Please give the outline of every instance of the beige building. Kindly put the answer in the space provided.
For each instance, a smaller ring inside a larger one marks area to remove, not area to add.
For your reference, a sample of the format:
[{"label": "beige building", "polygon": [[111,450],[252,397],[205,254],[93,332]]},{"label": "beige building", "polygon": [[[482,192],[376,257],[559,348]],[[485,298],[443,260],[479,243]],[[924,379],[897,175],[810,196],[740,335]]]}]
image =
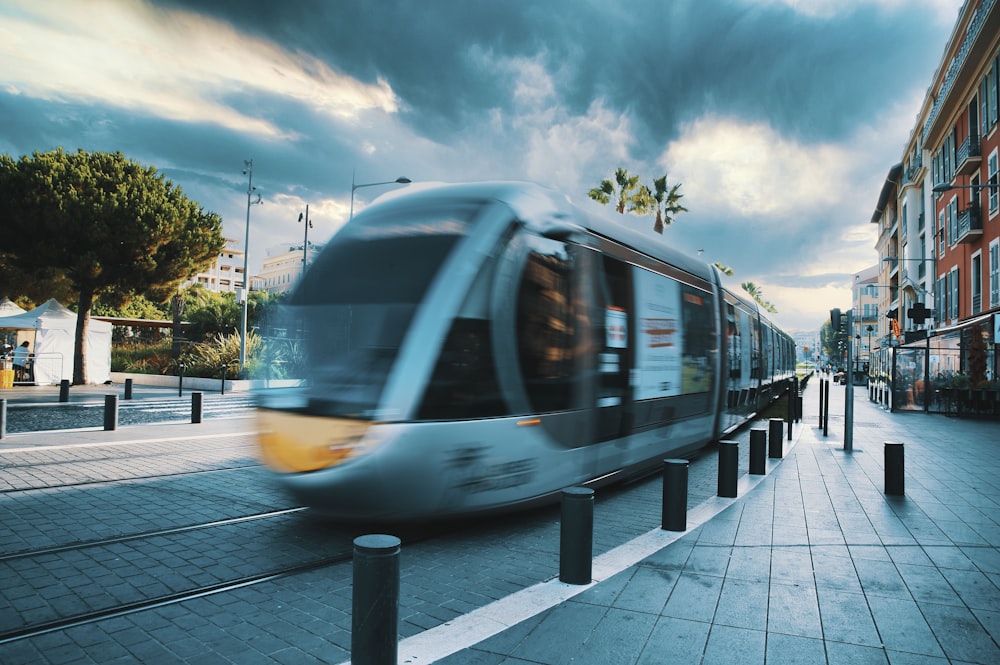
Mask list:
[{"label": "beige building", "polygon": [[261,270],[254,278],[253,286],[269,293],[281,293],[290,289],[302,275],[305,262],[311,263],[323,247],[310,242],[308,246],[308,254],[304,252],[302,243],[275,246],[267,250],[267,255],[263,262]]},{"label": "beige building", "polygon": [[235,293],[244,286],[243,267],[244,253],[238,241],[227,238],[225,246],[211,266],[182,285],[186,287],[194,284],[198,284],[211,291],[218,292],[230,292]]}]

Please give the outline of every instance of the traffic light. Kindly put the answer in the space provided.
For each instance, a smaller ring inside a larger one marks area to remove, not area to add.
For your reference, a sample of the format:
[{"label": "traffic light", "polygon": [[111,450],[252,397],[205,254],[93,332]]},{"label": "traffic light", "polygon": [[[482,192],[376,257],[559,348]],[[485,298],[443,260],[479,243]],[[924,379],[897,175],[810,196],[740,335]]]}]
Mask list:
[{"label": "traffic light", "polygon": [[830,310],[831,322],[831,327],[834,332],[838,331],[841,326],[841,311],[839,308],[835,308]]}]

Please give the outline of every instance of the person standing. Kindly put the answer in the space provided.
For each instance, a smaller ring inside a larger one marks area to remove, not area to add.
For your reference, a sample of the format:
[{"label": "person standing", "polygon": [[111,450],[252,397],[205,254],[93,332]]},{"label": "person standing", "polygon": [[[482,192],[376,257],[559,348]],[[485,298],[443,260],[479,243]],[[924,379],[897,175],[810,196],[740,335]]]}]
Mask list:
[{"label": "person standing", "polygon": [[15,381],[27,381],[29,376],[28,368],[30,355],[29,347],[29,343],[26,339],[23,343],[14,350],[12,363],[15,371]]}]

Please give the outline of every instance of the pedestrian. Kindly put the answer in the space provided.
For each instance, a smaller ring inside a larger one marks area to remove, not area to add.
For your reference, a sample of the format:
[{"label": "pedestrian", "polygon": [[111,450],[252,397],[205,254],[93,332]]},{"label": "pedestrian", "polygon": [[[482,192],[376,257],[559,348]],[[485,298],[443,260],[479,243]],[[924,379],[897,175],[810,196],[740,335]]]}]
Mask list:
[{"label": "pedestrian", "polygon": [[13,364],[15,372],[15,381],[28,381],[28,367],[30,354],[29,347],[29,343],[26,339],[22,344],[15,349],[13,355]]}]

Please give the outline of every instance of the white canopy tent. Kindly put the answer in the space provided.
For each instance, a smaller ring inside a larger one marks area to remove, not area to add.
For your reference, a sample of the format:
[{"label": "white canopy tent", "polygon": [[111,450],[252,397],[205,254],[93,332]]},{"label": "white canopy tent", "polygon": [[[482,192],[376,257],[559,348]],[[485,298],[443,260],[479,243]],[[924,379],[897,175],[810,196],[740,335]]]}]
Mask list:
[{"label": "white canopy tent", "polygon": [[[57,384],[63,379],[72,380],[74,367],[74,339],[78,315],[51,298],[39,307],[23,313],[0,317],[0,328],[34,332],[34,341],[31,351],[34,355],[34,383],[38,385]],[[110,377],[112,324],[90,318],[86,343],[86,351],[88,382],[94,384],[106,382]]]}]

